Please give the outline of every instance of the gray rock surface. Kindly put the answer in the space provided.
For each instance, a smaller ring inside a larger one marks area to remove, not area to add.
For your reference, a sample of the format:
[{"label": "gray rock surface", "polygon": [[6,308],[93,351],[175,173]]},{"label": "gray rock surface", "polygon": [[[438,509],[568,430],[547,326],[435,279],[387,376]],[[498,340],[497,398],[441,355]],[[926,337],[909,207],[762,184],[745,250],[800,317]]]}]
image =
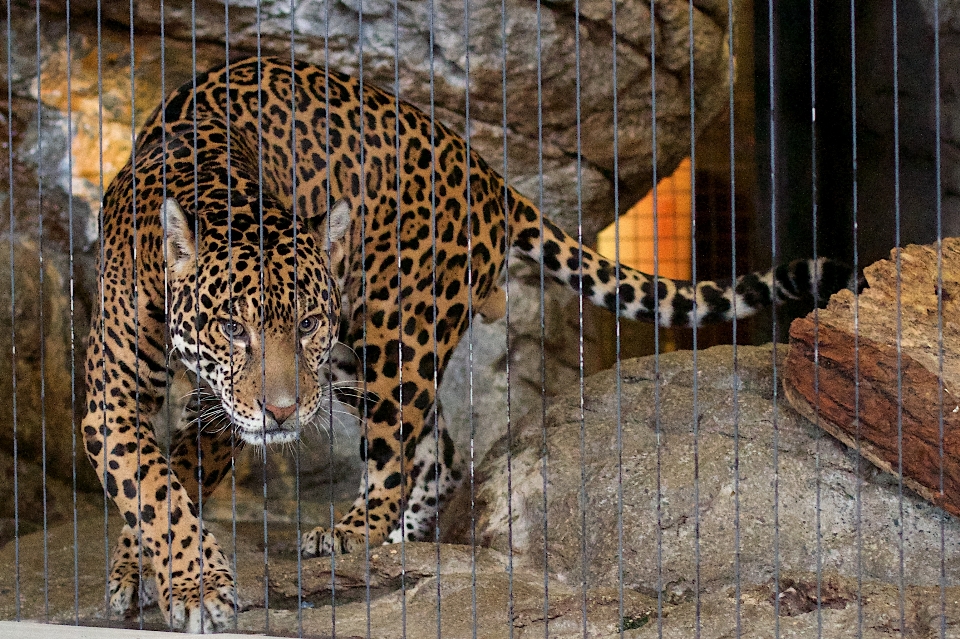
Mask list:
[{"label": "gray rock surface", "polygon": [[[762,584],[779,570],[826,571],[843,576],[898,584],[901,565],[905,584],[938,585],[942,559],[947,584],[960,583],[960,523],[911,493],[900,495],[896,483],[861,462],[851,453],[773,397],[770,346],[739,348],[735,375],[731,347],[718,347],[697,353],[697,413],[692,394],[694,364],[688,351],[661,355],[657,374],[653,357],[624,361],[620,375],[620,416],[622,448],[618,448],[616,377],[612,370],[588,378],[581,408],[576,391],[556,400],[547,413],[545,436],[538,415],[517,427],[512,445],[496,444],[479,469],[480,531],[485,542],[504,553],[512,547],[517,564],[551,571],[572,582],[584,575],[591,586],[616,586],[621,556],[625,587],[646,592],[690,593],[724,588],[738,579],[743,583]],[[508,500],[507,480],[512,481],[512,500]],[[622,530],[623,550],[617,548]]]}]

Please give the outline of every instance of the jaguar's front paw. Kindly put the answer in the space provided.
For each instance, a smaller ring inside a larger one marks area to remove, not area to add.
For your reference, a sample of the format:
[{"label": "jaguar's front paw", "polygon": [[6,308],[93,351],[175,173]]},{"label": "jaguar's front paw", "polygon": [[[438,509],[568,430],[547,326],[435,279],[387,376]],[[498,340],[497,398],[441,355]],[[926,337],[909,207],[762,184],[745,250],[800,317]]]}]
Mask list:
[{"label": "jaguar's front paw", "polygon": [[174,629],[195,633],[221,631],[230,625],[235,616],[236,589],[232,573],[224,566],[209,565],[204,567],[202,582],[194,577],[175,577],[161,599],[160,606],[165,618]]},{"label": "jaguar's front paw", "polygon": [[152,546],[148,541],[141,556],[139,535],[131,528],[125,525],[114,552],[110,580],[110,609],[122,617],[135,611],[137,598],[141,607],[157,602],[166,621],[172,628],[196,633],[221,631],[230,624],[236,613],[236,594],[235,581],[227,561],[212,534],[204,532],[202,540],[203,556],[202,565],[195,546],[193,552],[181,549],[171,555],[162,551],[157,555],[148,549]]},{"label": "jaguar's front paw", "polygon": [[139,600],[139,605],[145,607],[154,603],[157,599],[157,590],[151,555],[149,551],[141,556],[139,540],[136,532],[126,524],[121,533],[113,553],[110,576],[110,607],[112,612],[122,617],[134,611],[135,601]]},{"label": "jaguar's front paw", "polygon": [[161,595],[159,604],[165,618],[173,628],[196,633],[223,630],[235,618],[237,597],[235,581],[227,560],[212,534],[204,530],[201,544],[202,558],[193,552],[174,555],[172,559],[172,581],[166,585],[167,574],[162,574],[158,566],[158,583]]},{"label": "jaguar's front paw", "polygon": [[366,546],[366,537],[361,534],[352,533],[338,528],[331,530],[322,527],[318,527],[302,535],[300,551],[302,557],[307,558],[349,553],[365,550]]}]

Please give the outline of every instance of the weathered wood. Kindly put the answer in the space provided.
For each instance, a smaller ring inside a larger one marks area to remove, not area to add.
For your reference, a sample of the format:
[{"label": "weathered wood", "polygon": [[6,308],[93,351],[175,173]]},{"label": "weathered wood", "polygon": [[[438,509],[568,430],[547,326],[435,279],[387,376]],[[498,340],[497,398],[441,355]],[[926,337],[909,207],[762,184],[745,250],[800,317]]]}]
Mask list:
[{"label": "weathered wood", "polygon": [[[826,308],[795,321],[790,328],[790,349],[784,379],[786,397],[799,412],[886,472],[902,476],[905,484],[933,503],[960,516],[960,318],[960,239],[943,240],[940,260],[936,246],[909,246],[896,253],[864,270],[869,286],[857,299],[848,290],[835,295]],[[938,273],[942,273],[942,311],[938,311]]]}]

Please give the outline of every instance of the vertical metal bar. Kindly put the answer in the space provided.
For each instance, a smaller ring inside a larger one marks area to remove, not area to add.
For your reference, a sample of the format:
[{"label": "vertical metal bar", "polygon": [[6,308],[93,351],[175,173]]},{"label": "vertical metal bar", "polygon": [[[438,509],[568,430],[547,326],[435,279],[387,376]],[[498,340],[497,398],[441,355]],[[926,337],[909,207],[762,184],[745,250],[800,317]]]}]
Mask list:
[{"label": "vertical metal bar", "polygon": [[[398,356],[398,386],[400,393],[398,405],[400,428],[403,429],[403,413],[404,409],[402,369],[403,363],[403,313],[401,293],[403,289],[402,274],[402,226],[403,216],[399,206],[402,201],[400,172],[403,165],[400,160],[399,119],[399,94],[396,98],[397,112],[397,173],[396,180],[398,196],[397,201],[396,229],[397,305],[398,320],[397,325],[397,342],[400,346]],[[401,452],[401,499],[400,503],[401,563],[404,568],[401,581],[401,637],[407,637],[407,620],[406,543],[405,516],[407,511],[406,466],[407,460],[405,454]],[[431,223],[435,220],[436,212],[435,169],[435,145],[433,104],[433,6],[431,1],[430,8],[429,35],[430,45],[430,84],[431,88],[430,113],[430,141],[431,163],[430,198]],[[435,229],[431,229],[431,245],[433,249],[431,290],[433,303],[432,312],[435,319],[437,315],[435,283],[436,277],[436,238]],[[436,585],[437,599],[436,608],[437,612],[436,631],[440,638],[440,603],[439,599],[440,587],[440,550],[437,544],[435,559],[438,577]],[[395,56],[395,81],[399,91],[399,59]],[[433,349],[436,354],[436,329],[434,322],[433,341]],[[368,588],[367,606],[369,612],[371,604]],[[435,394],[434,396],[434,409],[438,408]],[[365,140],[362,134],[359,139]],[[433,363],[436,367],[436,356]],[[360,39],[362,45],[362,29]],[[360,59],[362,67],[362,53]]]},{"label": "vertical metal bar", "polygon": [[[230,534],[233,541],[233,549],[230,555],[230,568],[234,578],[233,589],[233,626],[236,628],[240,612],[239,591],[240,585],[240,574],[237,569],[237,432],[227,420],[227,426],[230,430]],[[230,168],[233,151],[230,122],[233,112],[230,95],[230,3],[226,1],[223,5],[223,37],[224,47],[223,56],[227,66],[224,72],[226,75],[225,110],[227,149],[227,227],[233,229],[233,203],[231,198],[233,174]],[[227,281],[233,282],[233,233],[227,233]],[[232,365],[234,355],[233,340],[230,340],[229,358]],[[231,323],[233,320],[233,297],[228,309]],[[233,395],[233,379],[231,375],[230,384],[230,394]],[[198,420],[197,429],[203,428],[203,422]],[[299,514],[299,502],[296,509]],[[300,519],[298,515],[297,520],[299,526]],[[263,218],[262,208],[260,218]]]},{"label": "vertical metal bar", "polygon": [[[172,511],[173,493],[172,486],[174,473],[169,449],[166,458],[166,464],[167,564],[167,584],[171,584],[173,577],[173,530]],[[160,14],[160,57],[161,69],[160,84],[162,100],[166,101],[166,49],[165,0],[160,0],[159,8]],[[168,177],[166,157],[167,151],[167,130],[166,108],[160,109],[161,132],[161,145],[165,160],[161,165],[161,182],[164,203],[168,196]],[[165,391],[164,409],[168,426],[173,424],[173,406],[169,381]],[[163,279],[164,283],[164,308],[169,308],[170,279],[167,269],[164,269]],[[164,264],[168,264],[168,241],[167,230],[164,224],[162,229],[163,243],[162,251],[164,259]],[[171,370],[172,351],[168,348],[164,348],[164,364],[167,371]],[[172,447],[172,437],[168,437],[168,448]],[[162,597],[157,604],[162,606]],[[200,424],[198,416],[198,429]]]},{"label": "vertical metal bar", "polygon": [[617,82],[618,68],[616,0],[611,0],[611,43],[612,129],[613,138],[612,142],[614,201],[614,280],[616,284],[614,293],[615,303],[614,317],[615,323],[615,401],[617,474],[617,551],[618,633],[621,638],[626,630],[624,620],[625,611],[624,596],[624,527],[623,450],[621,328],[621,296],[620,229],[619,152],[618,87]]},{"label": "vertical metal bar", "polygon": [[[46,442],[45,383],[45,346],[43,337],[44,315],[42,302],[44,289],[43,230],[44,217],[43,212],[43,167],[38,165],[37,178],[37,214],[39,263],[38,264],[38,318],[40,381],[41,463],[42,516],[44,535],[43,544],[44,618],[48,622],[50,618],[49,586],[50,588],[49,561]],[[36,84],[37,100],[36,115],[37,137],[37,154],[38,162],[42,162],[42,150],[43,138],[41,68],[41,20],[39,3],[36,3]]]},{"label": "vertical metal bar", "polygon": [[[772,354],[773,397],[771,402],[773,435],[772,456],[774,483],[773,493],[774,539],[773,547],[774,555],[773,581],[775,595],[780,593],[780,561],[779,544],[780,540],[779,503],[779,417],[778,402],[779,398],[778,363],[775,348]],[[776,134],[774,78],[776,69],[774,51],[774,0],[768,0],[768,73],[769,106],[768,123],[770,134],[769,148],[770,160],[770,184],[776,185]],[[771,264],[776,265],[778,261],[776,215],[776,188],[771,187],[770,196]],[[780,638],[780,605],[779,596],[774,596],[774,636]],[[772,341],[775,345],[778,341],[778,325],[776,313],[772,313]]]},{"label": "vertical metal bar", "polygon": [[[430,140],[431,162],[430,201],[431,278],[432,316],[437,316],[437,302],[436,281],[437,277],[436,194],[436,159],[434,97],[434,9],[432,1],[429,5],[428,33],[430,54],[429,62],[430,90]],[[399,12],[398,0],[394,0],[394,35],[395,41],[394,72],[395,124],[395,161],[396,217],[398,289],[402,289],[400,262],[402,217],[399,204],[402,200],[401,171],[400,95],[399,64],[400,49]],[[401,567],[401,606],[402,634],[406,637],[407,621],[406,544],[407,531],[405,517],[407,510],[407,496],[404,484],[400,523]],[[438,361],[438,338],[436,323],[432,323],[432,333],[434,398],[432,408],[434,417],[433,430],[434,437],[439,443],[439,429],[440,409],[437,397]],[[440,573],[441,561],[439,541],[439,511],[434,519],[435,564],[437,573],[436,592],[436,631],[439,638],[441,631],[440,604]],[[403,326],[401,301],[398,296],[398,312],[401,318],[397,325]],[[439,464],[439,447],[433,459],[435,470]],[[435,496],[439,504],[439,484]],[[401,327],[398,337],[402,342],[403,336]]]},{"label": "vertical metal bar", "polygon": [[[401,208],[402,196],[401,163],[400,100],[400,40],[399,17],[399,0],[393,0],[394,20],[394,41],[395,45],[394,56],[394,120],[395,188],[396,192],[395,211],[398,254],[402,225],[402,213]],[[401,571],[400,587],[401,599],[401,622],[403,637],[406,633],[407,611],[406,607],[407,597],[407,584],[406,573],[407,557],[405,517],[407,508],[402,508],[400,515],[401,545],[400,551]],[[433,331],[434,353],[434,376],[435,384],[434,403],[435,419],[439,419],[439,415],[436,397],[437,361],[436,354],[436,324],[434,323]],[[434,253],[432,270],[436,271],[436,257]],[[431,234],[435,253],[435,230]],[[436,560],[439,567],[439,546]],[[402,322],[398,320],[398,326],[403,326]],[[432,30],[429,37],[432,39]],[[435,211],[431,209],[432,216]]]},{"label": "vertical metal bar", "polygon": [[[471,564],[471,614],[473,639],[476,639],[479,620],[478,611],[476,549],[477,545],[476,520],[476,425],[473,408],[474,401],[474,333],[473,292],[472,288],[473,274],[472,259],[468,259],[468,314],[467,340],[468,356],[469,456],[470,528]],[[470,136],[471,130],[469,90],[470,59],[469,54],[469,0],[464,0],[465,66],[465,110],[464,123],[466,192],[467,200],[466,212],[467,218],[467,254],[472,255],[473,244],[472,215],[470,208],[472,202],[470,174],[471,161],[470,148]],[[511,494],[510,457],[508,451],[508,512],[512,512],[509,499]],[[431,20],[431,91],[433,87],[433,25]],[[507,334],[509,336],[509,289],[507,284],[506,300]],[[512,546],[508,553],[508,560],[512,562]],[[508,530],[508,539],[512,539],[512,526]],[[510,274],[505,269],[507,282]],[[508,516],[508,527],[512,523]]]},{"label": "vertical metal bar", "polygon": [[12,48],[11,5],[9,1],[6,5],[6,37],[7,87],[7,103],[9,112],[7,120],[8,176],[9,195],[8,199],[9,215],[10,303],[11,331],[11,376],[12,392],[11,405],[12,413],[13,465],[14,539],[14,603],[15,619],[20,622],[21,616],[20,546],[19,511],[19,497],[17,391],[16,314],[15,260],[14,255],[15,248],[13,231],[15,227],[14,204],[14,152],[12,107],[13,103],[12,86]]},{"label": "vertical metal bar", "polygon": [[[259,454],[262,471],[262,522],[264,573],[264,633],[268,635],[270,624],[270,607],[269,590],[270,580],[268,530],[268,510],[266,446],[262,446]],[[257,117],[257,151],[263,150],[263,95],[261,21],[262,10],[260,0],[256,3],[256,51],[258,66]],[[259,305],[258,328],[261,344],[265,342],[265,317],[266,299],[264,275],[265,267],[264,221],[262,214],[259,223],[259,266],[258,279]],[[257,152],[258,183],[258,208],[262,211],[264,202],[262,185],[264,180],[263,153]],[[266,374],[265,351],[261,349],[260,359],[261,387],[261,405],[265,405],[265,386]],[[262,430],[261,436],[265,442],[266,416],[263,413]]]},{"label": "vertical metal bar", "polygon": [[[511,316],[510,311],[510,252],[508,248],[504,256],[504,265],[505,281],[504,287],[505,305],[505,344],[507,356],[505,360],[506,392],[506,434],[509,444],[507,458],[508,547],[508,590],[507,613],[509,636],[512,639],[514,635],[515,596],[512,505],[513,489],[513,460],[511,451],[513,439],[512,404],[510,391],[512,376],[510,352],[511,348],[510,329]],[[503,169],[502,173],[503,183],[504,233],[505,240],[509,245],[510,230],[509,183],[508,138],[508,101],[507,86],[508,82],[507,65],[507,0],[501,0],[501,52],[502,60],[501,75],[502,91],[501,104],[502,112],[501,125],[503,133],[502,155]],[[472,636],[476,639],[477,631],[475,622]],[[472,290],[472,266],[470,272],[471,280],[469,289]],[[466,94],[469,101],[469,80]],[[473,312],[468,314],[472,322]],[[467,264],[473,264],[471,258]],[[470,0],[464,0],[466,5]]]},{"label": "vertical metal bar", "polygon": [[[941,124],[940,35],[940,23],[939,0],[933,0],[934,61],[934,95],[935,117],[934,139],[935,149],[936,220],[937,236],[937,336],[938,362],[938,451],[939,465],[938,488],[941,495],[945,491],[945,449],[944,362],[945,354],[944,349],[943,262],[942,189]],[[946,635],[946,521],[945,514],[941,512],[938,518],[940,542],[939,617],[939,636],[944,639]]]},{"label": "vertical metal bar", "polygon": [[69,253],[68,284],[69,289],[70,379],[71,469],[73,571],[74,603],[74,625],[79,625],[79,552],[77,482],[77,445],[76,426],[77,404],[76,381],[77,376],[76,363],[75,284],[73,201],[73,157],[72,148],[73,136],[72,113],[72,69],[71,14],[70,0],[66,0],[66,66],[67,104],[66,108],[67,120],[68,232],[68,249]]},{"label": "vertical metal bar", "polygon": [[898,584],[900,628],[905,628],[905,584],[904,511],[903,468],[903,386],[902,353],[902,260],[900,251],[901,243],[900,169],[899,84],[898,38],[898,0],[892,0],[893,104],[894,162],[895,223],[896,311],[897,389],[897,448],[898,452],[897,465],[898,505],[899,514],[897,531],[898,537]]},{"label": "vertical metal bar", "polygon": [[[698,357],[698,324],[694,322],[692,328],[692,409],[693,455],[694,531],[694,585],[695,619],[694,636],[700,639],[702,606],[700,591],[700,566],[701,562],[700,529],[699,440],[700,435]],[[694,16],[693,0],[690,0],[688,7],[689,67],[690,153],[690,176],[691,194],[690,198],[691,238],[691,279],[693,288],[696,292],[697,274],[696,247],[696,124],[695,79]],[[693,316],[697,317],[696,295],[694,295]],[[658,237],[659,233],[658,225],[654,223],[654,237]],[[731,104],[729,119],[733,123],[733,109]],[[731,257],[732,270],[735,270],[735,258]],[[732,35],[729,39],[732,47]],[[735,304],[736,296],[732,296]]]},{"label": "vertical metal bar", "polygon": [[[857,565],[857,637],[862,639],[864,626],[862,503],[861,452],[860,391],[859,292],[854,293],[853,313],[854,333],[854,402],[855,454],[854,469],[856,486],[855,493],[856,549]],[[859,273],[859,258],[858,241],[859,237],[858,220],[859,193],[858,184],[857,106],[856,39],[856,19],[855,0],[850,0],[851,97],[851,123],[852,137],[851,141],[852,183],[852,215],[853,273]]]},{"label": "vertical metal bar", "polygon": [[[232,196],[232,134],[231,120],[232,116],[230,74],[230,23],[229,2],[224,2],[224,56],[226,65],[225,72],[225,124],[227,175],[228,185],[226,203],[227,209],[228,229],[232,229],[233,223]],[[233,624],[235,630],[238,621],[239,605],[238,599],[239,577],[237,566],[236,460],[236,429],[227,421],[227,427],[230,431],[230,448],[231,452],[230,469],[231,503],[231,531],[233,546],[230,559],[232,573],[234,577],[233,596],[234,619]],[[232,247],[233,234],[227,230],[227,273],[229,282],[234,281],[234,263]],[[230,340],[228,353],[232,366],[234,355],[234,341]],[[228,308],[230,320],[234,319],[234,309],[231,296],[231,303]],[[198,416],[198,437],[204,426],[202,419]],[[230,382],[230,393],[233,394],[233,379],[231,375]],[[299,527],[299,502],[297,503],[297,519]],[[202,403],[197,402],[202,410]],[[219,430],[218,426],[213,431]]]},{"label": "vertical metal bar", "polygon": [[[191,105],[192,109],[192,140],[194,152],[198,151],[198,120],[196,95],[198,86],[197,79],[197,39],[196,16],[196,0],[191,0],[191,67],[192,89]],[[202,604],[205,594],[203,573],[204,561],[202,545],[203,534],[197,536],[197,547],[199,566],[199,575],[200,625],[204,624],[204,608]],[[195,320],[194,333],[197,337],[195,357],[200,361],[200,330],[199,321],[200,315],[199,296],[195,296],[194,303]],[[197,162],[193,164],[193,210],[199,213],[199,178]],[[198,524],[198,529],[202,532],[203,524],[202,482],[198,482],[196,499]],[[194,245],[195,255],[200,256],[200,217],[198,213],[194,218]],[[202,445],[200,432],[198,428],[197,437],[197,467],[202,467]],[[200,282],[200,260],[198,259],[195,266],[195,281]],[[196,384],[197,395],[201,392],[201,382],[198,374]],[[173,600],[172,595],[169,602],[171,621],[173,616]]]},{"label": "vertical metal bar", "polygon": [[[366,196],[365,171],[365,161],[363,104],[362,99],[364,88],[363,49],[363,2],[359,0],[358,7],[358,91],[361,102],[359,108],[359,143],[360,189],[361,264],[366,264],[366,224],[367,208],[364,201]],[[370,523],[369,510],[365,508],[365,529],[364,527],[366,626],[367,637],[371,635],[371,597],[370,576],[371,572],[370,559]],[[367,292],[368,278],[365,271],[361,276],[361,289],[360,298],[364,300],[362,316],[363,330],[362,342],[363,354],[362,371],[367,371],[367,326],[368,312],[367,303],[368,297]],[[364,464],[363,485],[364,502],[369,505],[369,464]],[[363,440],[369,447],[369,437],[365,419],[363,431]],[[365,391],[363,409],[361,413],[364,419],[370,414],[366,407],[367,400]],[[368,451],[364,449],[362,459],[368,460]],[[402,359],[398,362],[398,370],[402,370]],[[402,388],[402,374],[398,382]],[[402,425],[402,411],[398,417]],[[398,269],[398,291],[400,286]],[[402,347],[398,356],[402,358]],[[404,463],[402,454],[400,464]]]},{"label": "vertical metal bar", "polygon": [[[822,529],[821,512],[822,490],[820,408],[819,374],[820,370],[819,331],[819,304],[815,304],[813,311],[814,324],[813,333],[813,378],[815,427],[814,432],[815,496],[816,598],[817,626],[817,637],[823,637],[823,613],[821,597],[822,593],[823,569]],[[816,77],[816,54],[815,39],[816,29],[815,0],[809,0],[809,38],[811,110],[811,194],[812,256],[815,262],[818,255],[817,228],[818,224],[818,173],[816,111],[817,106]],[[813,298],[819,301],[818,288],[818,277],[813,277],[812,282]]]},{"label": "vertical metal bar", "polygon": [[[546,419],[547,405],[546,380],[546,365],[545,290],[546,284],[544,259],[538,260],[539,290],[540,392],[541,403],[540,410],[541,434],[542,512],[543,548],[543,613],[545,638],[549,637],[550,620],[549,611],[549,520],[548,502],[549,450],[547,439]],[[541,213],[538,222],[538,237],[544,237],[544,171],[543,150],[543,75],[542,0],[536,0],[537,35],[536,40],[537,104],[537,147],[538,177],[537,188],[538,208]],[[511,503],[508,499],[508,516],[512,519]]]},{"label": "vertical metal bar", "polygon": [[[735,635],[738,639],[742,633],[741,531],[740,510],[740,434],[739,381],[737,297],[733,295],[733,309],[731,327],[733,381],[732,388],[734,520],[733,525],[734,536],[733,559],[735,580],[734,591]],[[736,261],[737,253],[736,196],[736,156],[734,83],[735,79],[735,39],[734,26],[735,22],[734,1],[728,0],[728,21],[727,26],[728,58],[727,77],[728,83],[729,135],[730,191],[730,224],[731,234],[730,247],[731,259],[730,264],[731,282],[736,281],[737,273]],[[693,280],[696,284],[696,253],[695,214],[693,220],[691,244],[693,260]],[[696,357],[696,340],[697,334],[695,328],[694,337],[694,357]],[[695,406],[694,413],[699,421],[699,412]],[[695,205],[695,194],[691,194],[691,202]],[[695,362],[694,371],[698,368]]]},{"label": "vertical metal bar", "polygon": [[[659,637],[663,636],[664,603],[663,562],[663,536],[662,531],[663,511],[662,458],[663,454],[662,441],[660,372],[660,313],[659,300],[655,298],[654,309],[654,400],[656,452],[656,508],[657,530],[656,538],[657,546],[656,558],[657,572],[657,628]],[[657,291],[659,284],[659,244],[657,235],[658,221],[658,196],[656,187],[658,178],[656,67],[656,15],[655,0],[650,0],[649,8],[650,18],[651,100],[652,184],[653,256],[652,290]]]},{"label": "vertical metal bar", "polygon": [[[296,9],[295,0],[290,0],[290,118],[291,190],[291,203],[293,250],[293,333],[297,334],[299,302],[299,267],[297,250],[298,238],[298,221],[297,170],[298,166],[297,147],[297,94],[295,66],[296,36]],[[299,446],[293,445],[294,469],[296,539],[301,539],[300,464]],[[301,552],[296,555],[297,571],[297,620],[298,636],[303,637],[303,602],[302,593],[303,573]],[[302,431],[297,405],[300,397],[300,348],[294,350],[295,408],[294,412],[295,426],[299,437]],[[361,107],[359,146],[363,148],[363,122]],[[361,177],[363,171],[361,149]],[[362,32],[362,12],[361,14],[361,34]],[[362,91],[360,97],[362,104]]]},{"label": "vertical metal bar", "polygon": [[[131,173],[131,204],[132,244],[133,256],[132,260],[134,340],[134,354],[136,379],[139,379],[139,342],[140,332],[138,308],[139,288],[136,284],[138,271],[137,266],[138,240],[137,236],[138,216],[136,156],[136,112],[135,71],[136,57],[134,36],[135,8],[134,1],[130,0],[128,7],[129,31],[129,71],[130,93],[130,133],[131,149],[130,153]],[[138,524],[135,533],[139,541],[138,548],[138,591],[142,595],[144,575],[144,553],[142,533],[142,525],[139,520],[139,514],[142,510],[142,490],[141,479],[137,477],[137,504]],[[145,425],[141,423],[140,406],[140,387],[138,382],[135,387],[135,427],[137,434],[136,462],[139,469],[141,463],[141,444],[140,429]],[[142,630],[144,622],[144,597],[138,596],[138,625]]]},{"label": "vertical metal bar", "polygon": [[575,0],[574,5],[575,100],[577,224],[577,236],[579,253],[577,266],[578,282],[577,292],[578,308],[578,388],[580,467],[581,476],[580,481],[581,596],[582,632],[584,639],[588,636],[587,547],[587,522],[586,469],[585,456],[586,452],[584,355],[583,268],[583,208],[582,185],[582,145],[581,76],[580,1]]},{"label": "vertical metal bar", "polygon": [[[434,13],[435,6],[431,1],[430,27],[429,31],[430,43],[430,190],[431,292],[433,318],[437,318],[437,237],[436,220],[437,212],[436,189],[437,178],[436,171],[436,145],[434,41],[435,33]],[[432,326],[433,369],[434,367],[433,384],[434,438],[436,442],[434,468],[438,469],[440,450],[439,430],[440,408],[437,396],[438,388],[438,344],[437,321],[433,321]],[[435,543],[436,579],[436,633],[438,639],[442,637],[442,590],[441,557],[439,538],[439,509],[435,515],[434,539]],[[465,86],[465,138],[469,140],[470,127],[469,114],[469,0],[464,0]],[[472,302],[472,259],[467,259],[468,293],[468,304]],[[403,628],[405,634],[407,620],[406,597],[402,600]],[[468,333],[472,336],[472,313],[468,310]],[[472,217],[469,199],[465,212],[469,221]],[[472,234],[468,232],[468,256],[472,247]],[[439,482],[436,482],[436,500],[439,508]],[[472,588],[471,597],[475,598],[475,588]],[[439,478],[440,474],[437,469],[434,476]],[[465,158],[469,166],[469,152]]]},{"label": "vertical metal bar", "polygon": [[[329,62],[330,58],[329,39],[330,3],[326,2],[324,6],[324,112],[324,158],[326,173],[324,188],[327,216],[328,238],[332,222],[330,214],[334,203],[331,191],[331,164],[330,129]],[[336,637],[336,583],[337,553],[331,553],[330,608],[332,636]],[[335,397],[332,384],[329,391],[331,410],[328,422],[329,443],[329,460],[334,460],[334,435],[333,426],[334,416],[333,409]],[[328,511],[329,530],[333,531],[336,521],[334,509],[334,477],[331,472]],[[333,315],[334,299],[332,295],[328,304],[328,314]],[[359,425],[361,429],[364,421],[363,402],[359,402],[361,411]],[[366,396],[366,383],[361,372],[362,398]],[[399,31],[396,16],[396,4],[398,0],[394,0],[395,18],[395,32]],[[328,257],[332,254],[333,248],[328,239],[327,245]],[[331,380],[333,376],[333,360],[331,356],[329,363]],[[399,106],[397,102],[397,126],[399,126]],[[339,336],[331,333],[331,344]],[[352,383],[351,388],[357,393],[357,385]],[[399,145],[397,151],[397,166],[399,166]],[[297,538],[298,545],[302,538]]]},{"label": "vertical metal bar", "polygon": [[[110,566],[109,527],[109,508],[111,500],[107,490],[108,452],[109,435],[106,423],[107,419],[105,409],[101,426],[103,433],[103,442],[101,466],[103,473],[101,477],[102,494],[104,507],[103,511],[104,551],[105,562],[104,567],[104,607],[106,617],[109,621],[111,614],[109,584]],[[103,143],[104,125],[103,112],[104,108],[103,93],[102,0],[97,0],[97,54],[98,138],[98,170],[99,186],[98,193],[102,199],[104,191],[104,147]],[[102,231],[104,224],[102,205],[99,209],[98,240],[98,264],[105,264],[105,243]],[[104,279],[102,269],[98,274],[98,308],[103,309],[105,305],[104,291]],[[104,349],[106,343],[105,322],[101,312],[99,318],[94,317],[93,321],[99,321],[99,338],[102,353]],[[102,387],[107,388],[106,367],[102,367]]]}]

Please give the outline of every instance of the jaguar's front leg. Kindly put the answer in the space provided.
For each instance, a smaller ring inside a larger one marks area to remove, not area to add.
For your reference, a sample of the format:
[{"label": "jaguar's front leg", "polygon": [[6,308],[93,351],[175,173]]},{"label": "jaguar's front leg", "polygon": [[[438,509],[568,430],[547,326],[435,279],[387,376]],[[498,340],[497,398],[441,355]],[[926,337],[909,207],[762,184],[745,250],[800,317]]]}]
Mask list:
[{"label": "jaguar's front leg", "polygon": [[304,534],[301,543],[301,554],[305,557],[324,556],[336,553],[362,552],[368,543],[372,546],[382,544],[397,524],[412,486],[410,472],[415,445],[423,426],[423,414],[411,406],[404,407],[402,429],[398,404],[387,398],[378,402],[370,409],[361,438],[360,453],[366,464],[366,471],[361,479],[359,495],[346,516],[331,529],[319,527]]},{"label": "jaguar's front leg", "polygon": [[359,361],[366,364],[366,404],[361,398],[360,411],[366,416],[361,430],[360,455],[366,465],[358,496],[348,513],[331,529],[319,527],[303,535],[301,542],[301,555],[309,557],[360,551],[366,547],[381,544],[398,524],[412,487],[411,471],[418,441],[427,415],[434,404],[433,382],[424,378],[420,371],[427,370],[415,356],[417,349],[405,344],[401,346],[395,334],[378,333],[376,327],[368,326],[366,347],[357,346]]},{"label": "jaguar's front leg", "polygon": [[[207,499],[227,473],[235,451],[242,448],[242,440],[236,441],[229,428],[203,429],[199,412],[188,407],[175,434],[169,455],[172,473],[167,476],[168,488],[177,480],[194,503]],[[149,552],[143,553],[138,532],[125,524],[112,557],[110,579],[110,602],[112,611],[122,616],[131,612],[136,608],[134,596],[138,594],[140,606],[149,606],[158,600],[158,581]],[[173,567],[168,563],[166,578],[171,579]]]},{"label": "jaguar's front leg", "polygon": [[[128,612],[137,580],[127,579],[134,560],[139,578],[142,551],[143,574],[155,576],[158,602],[166,619],[173,627],[198,632],[224,628],[233,616],[236,595],[232,572],[213,535],[202,529],[190,494],[162,453],[149,422],[160,403],[162,385],[166,383],[165,370],[147,374],[152,368],[141,358],[153,356],[160,362],[163,357],[144,348],[139,350],[141,361],[133,358],[131,349],[101,347],[101,334],[94,328],[87,355],[87,383],[88,411],[82,424],[87,454],[107,493],[117,505],[126,525],[115,558],[127,568],[113,576],[111,606],[118,612]],[[125,552],[126,542],[130,543],[130,553]]]},{"label": "jaguar's front leg", "polygon": [[428,541],[434,538],[439,522],[438,514],[462,481],[462,459],[439,411],[433,412],[425,425],[416,449],[416,454],[410,473],[413,484],[404,510],[402,523],[393,529],[385,543],[398,543],[403,540],[412,541]]}]

